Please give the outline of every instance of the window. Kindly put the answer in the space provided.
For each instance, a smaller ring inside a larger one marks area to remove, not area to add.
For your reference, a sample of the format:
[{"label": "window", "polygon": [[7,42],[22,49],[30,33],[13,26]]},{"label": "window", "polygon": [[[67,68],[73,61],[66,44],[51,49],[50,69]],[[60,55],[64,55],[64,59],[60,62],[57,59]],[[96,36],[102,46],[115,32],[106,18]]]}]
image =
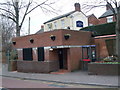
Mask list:
[{"label": "window", "polygon": [[38,61],[44,61],[44,47],[38,47]]},{"label": "window", "polygon": [[61,28],[64,29],[65,27],[65,23],[64,19],[62,20],[61,21]]},{"label": "window", "polygon": [[54,22],[54,28],[57,29],[57,22]]},{"label": "window", "polygon": [[109,16],[108,18],[107,16],[107,23],[113,22],[113,16]]},{"label": "window", "polygon": [[33,59],[32,48],[23,48],[23,60],[28,61],[32,61]]},{"label": "window", "polygon": [[94,25],[90,23],[89,26],[93,26]]},{"label": "window", "polygon": [[53,29],[52,28],[52,23],[48,24],[47,23],[48,29],[49,30]]}]

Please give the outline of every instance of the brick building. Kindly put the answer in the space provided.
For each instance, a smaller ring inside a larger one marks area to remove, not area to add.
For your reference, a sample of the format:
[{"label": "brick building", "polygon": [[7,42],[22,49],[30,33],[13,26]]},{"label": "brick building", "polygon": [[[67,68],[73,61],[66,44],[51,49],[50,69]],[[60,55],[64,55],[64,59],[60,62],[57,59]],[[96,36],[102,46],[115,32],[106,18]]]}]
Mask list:
[{"label": "brick building", "polygon": [[87,59],[95,60],[96,58],[96,56],[92,57],[92,56],[91,52],[88,56],[88,52],[90,52],[95,51],[95,47],[93,39],[91,36],[91,32],[86,31],[82,31],[64,30],[53,30],[55,31],[43,32],[45,33],[36,34],[20,37],[13,38],[13,47],[17,49],[18,53],[17,70],[23,72],[42,72],[49,73],[47,72],[57,71],[61,69],[62,69],[66,70],[70,72],[82,68],[80,61],[84,60],[82,59],[89,60]]},{"label": "brick building", "polygon": [[97,19],[97,17],[93,14],[92,14],[88,16],[88,26],[98,25],[99,23],[99,19]]},{"label": "brick building", "polygon": [[[49,31],[48,29],[47,32],[43,32],[43,26],[41,31],[35,34],[21,37],[17,37],[12,39],[13,43],[13,46],[18,52],[17,71],[24,72],[40,72],[47,73],[61,70],[66,70],[70,72],[76,70],[83,69],[87,69],[87,67],[85,63],[92,62],[96,61],[98,58],[101,59],[106,57],[107,56],[115,54],[113,53],[112,52],[115,45],[113,45],[115,38],[115,34],[114,30],[110,30],[112,31],[111,33],[109,28],[107,27],[114,26],[110,28],[113,28],[115,26],[112,25],[105,27],[107,25],[103,26],[103,29],[100,28],[100,30],[96,28],[96,30],[90,29],[88,26],[86,30],[81,30],[79,31],[67,29],[56,29]],[[89,26],[90,25],[95,25],[100,23],[96,17],[93,14],[88,17]],[[101,17],[101,22],[102,20],[104,21],[106,17]],[[94,36],[96,37],[93,37],[93,33],[97,33],[98,34]],[[105,30],[109,30],[109,32],[105,32]],[[51,22],[46,22],[46,24],[52,22],[50,21]],[[111,44],[112,46],[108,45],[106,44]],[[108,40],[108,43],[105,42]],[[110,47],[111,49],[112,51],[110,51]]]},{"label": "brick building", "polygon": [[75,30],[79,30],[84,27],[87,27],[88,25],[88,17],[82,12],[81,7],[79,3],[75,3],[74,6],[75,6],[75,10],[72,11],[67,13],[53,18],[45,22],[44,23],[44,30],[45,32],[48,31],[54,30],[57,29],[55,30],[60,29],[68,29]]},{"label": "brick building", "polygon": [[[114,22],[116,21],[115,18],[115,17],[113,13],[109,7],[110,6],[106,5],[106,12],[103,13],[99,18],[99,24],[102,24]],[[115,9],[115,11],[116,11],[116,10]]]}]

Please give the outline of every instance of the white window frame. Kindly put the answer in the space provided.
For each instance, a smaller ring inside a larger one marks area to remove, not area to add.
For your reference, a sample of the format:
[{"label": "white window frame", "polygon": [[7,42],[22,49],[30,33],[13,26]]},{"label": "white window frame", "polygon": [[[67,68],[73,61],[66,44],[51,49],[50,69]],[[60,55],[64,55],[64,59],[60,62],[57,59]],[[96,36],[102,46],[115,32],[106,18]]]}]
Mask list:
[{"label": "white window frame", "polygon": [[107,16],[107,23],[113,22],[113,16],[109,16],[108,18]]},{"label": "white window frame", "polygon": [[48,23],[50,24],[47,24],[48,30],[51,30],[52,28],[52,23]]},{"label": "white window frame", "polygon": [[57,22],[54,22],[54,28],[57,29]]}]

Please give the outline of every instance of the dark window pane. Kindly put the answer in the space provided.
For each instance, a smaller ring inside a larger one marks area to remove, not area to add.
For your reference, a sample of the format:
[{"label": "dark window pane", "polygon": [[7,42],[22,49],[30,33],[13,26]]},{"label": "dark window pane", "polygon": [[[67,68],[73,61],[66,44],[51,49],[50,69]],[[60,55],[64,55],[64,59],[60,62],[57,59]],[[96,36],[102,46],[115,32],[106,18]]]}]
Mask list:
[{"label": "dark window pane", "polygon": [[23,60],[30,61],[34,60],[33,59],[32,50],[32,48],[24,48],[23,51]]},{"label": "dark window pane", "polygon": [[38,47],[38,61],[44,61],[44,47]]}]

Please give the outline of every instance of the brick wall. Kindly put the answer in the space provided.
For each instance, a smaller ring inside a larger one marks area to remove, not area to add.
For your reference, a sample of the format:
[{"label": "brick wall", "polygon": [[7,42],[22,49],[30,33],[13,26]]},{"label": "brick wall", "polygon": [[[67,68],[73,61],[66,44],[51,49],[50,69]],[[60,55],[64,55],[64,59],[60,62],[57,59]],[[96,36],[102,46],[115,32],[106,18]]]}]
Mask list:
[{"label": "brick wall", "polygon": [[81,65],[80,67],[80,61],[82,57],[82,48],[71,48],[70,51],[69,56],[70,56],[69,60],[69,64],[71,68],[68,68],[72,71],[80,69]]},{"label": "brick wall", "polygon": [[103,24],[107,23],[107,19],[106,18],[102,18],[100,19],[99,20],[99,24]]},{"label": "brick wall", "polygon": [[[81,45],[90,44],[91,36],[91,32],[80,31],[64,30],[54,30],[56,31],[47,32],[39,34],[30,35],[22,37],[17,37],[12,39],[12,41],[16,41],[16,45],[12,46],[15,48],[24,48],[39,47],[53,46],[64,45]],[[71,37],[67,40],[64,39],[64,34],[71,34]],[[56,40],[54,41],[53,42],[50,38],[50,35],[54,35],[56,36]],[[29,41],[32,37],[34,40],[33,44],[32,42],[31,44]]]},{"label": "brick wall", "polygon": [[92,23],[92,25],[96,25],[99,24],[99,20],[93,15],[92,15],[88,17],[89,27]]},{"label": "brick wall", "polygon": [[57,71],[59,69],[58,66],[58,62],[56,61],[43,62],[29,61],[17,61],[17,71],[20,72],[30,72],[34,73],[32,72],[37,73],[48,73],[52,71]]},{"label": "brick wall", "polygon": [[109,55],[106,44],[105,40],[110,39],[115,39],[115,37],[110,37],[106,38],[97,38],[95,39],[95,43],[97,46],[97,55],[99,59],[105,58],[105,57],[109,56]]},{"label": "brick wall", "polygon": [[[99,24],[103,24],[107,23],[107,17],[99,19]],[[114,15],[113,18],[113,22],[115,22],[116,21]]]}]

